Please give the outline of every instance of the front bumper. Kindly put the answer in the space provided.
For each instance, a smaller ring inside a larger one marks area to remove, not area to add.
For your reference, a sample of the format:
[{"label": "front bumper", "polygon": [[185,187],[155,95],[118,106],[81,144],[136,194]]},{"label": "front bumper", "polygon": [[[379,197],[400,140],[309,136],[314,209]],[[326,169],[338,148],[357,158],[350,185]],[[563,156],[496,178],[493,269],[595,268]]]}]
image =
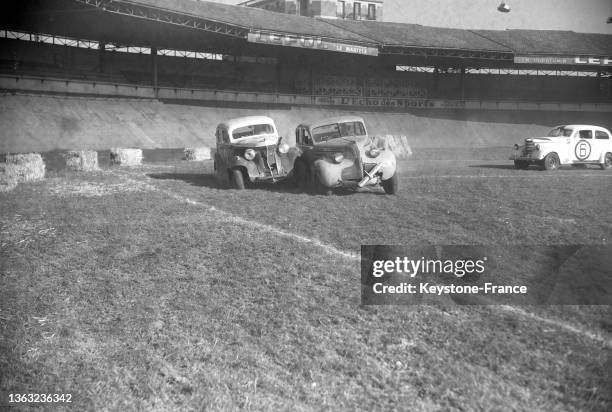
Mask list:
[{"label": "front bumper", "polygon": [[518,161],[533,162],[537,162],[542,160],[543,158],[539,152],[537,153],[526,154],[520,153],[516,153],[510,156],[509,159],[511,160]]}]

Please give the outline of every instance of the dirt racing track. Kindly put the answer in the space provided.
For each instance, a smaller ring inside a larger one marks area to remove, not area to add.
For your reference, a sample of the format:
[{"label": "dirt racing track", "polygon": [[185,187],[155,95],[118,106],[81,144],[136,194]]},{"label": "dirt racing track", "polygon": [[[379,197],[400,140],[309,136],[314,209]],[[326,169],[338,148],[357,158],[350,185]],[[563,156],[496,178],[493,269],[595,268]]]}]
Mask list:
[{"label": "dirt racing track", "polygon": [[[358,249],[361,244],[602,244],[611,235],[612,217],[607,211],[611,198],[612,172],[595,169],[562,169],[552,173],[513,170],[509,161],[454,160],[400,162],[400,194],[390,197],[378,189],[340,191],[331,197],[299,193],[287,182],[239,191],[216,186],[210,162],[163,162],[131,168],[116,167],[93,173],[50,172],[45,181],[20,185],[10,194],[2,194],[2,251],[8,260],[2,315],[8,327],[7,341],[24,341],[23,352],[6,372],[17,379],[26,372],[36,382],[70,387],[78,395],[81,409],[195,409],[204,402],[216,409],[316,409],[323,403],[343,409],[369,409],[406,403],[417,410],[482,409],[492,404],[509,405],[507,410],[606,410],[612,400],[609,393],[612,332],[610,307],[553,306],[533,307],[361,307]],[[53,371],[61,370],[62,384],[55,382]],[[10,328],[26,317],[28,323],[22,328]]]}]

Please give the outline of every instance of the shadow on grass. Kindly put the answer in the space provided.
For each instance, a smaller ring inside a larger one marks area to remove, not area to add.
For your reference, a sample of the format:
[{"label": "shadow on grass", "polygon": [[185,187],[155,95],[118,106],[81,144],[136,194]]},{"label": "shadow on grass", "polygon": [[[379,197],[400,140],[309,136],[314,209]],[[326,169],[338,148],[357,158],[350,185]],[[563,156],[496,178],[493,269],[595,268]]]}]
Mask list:
[{"label": "shadow on grass", "polygon": [[[151,173],[146,175],[152,179],[163,180],[178,180],[197,187],[206,187],[216,189],[235,190],[232,186],[224,186],[216,181],[213,175],[198,173]],[[246,189],[249,190],[260,190],[278,193],[294,193],[298,194],[302,193],[314,196],[325,196],[309,192],[303,192],[294,186],[290,178],[275,183],[269,182],[248,183]],[[358,194],[362,195],[366,194],[375,195],[385,195],[384,190],[366,189],[357,190],[342,187],[334,189],[332,196],[346,196]]]},{"label": "shadow on grass", "polygon": [[146,175],[152,179],[165,180],[178,180],[183,181],[190,184],[194,186],[200,187],[221,188],[216,182],[213,176],[205,174],[199,173],[151,173]]},{"label": "shadow on grass", "polygon": [[493,169],[512,170],[516,170],[514,166],[515,165],[508,165],[488,164],[484,164],[480,165],[470,165],[467,167],[474,168],[482,168]]}]

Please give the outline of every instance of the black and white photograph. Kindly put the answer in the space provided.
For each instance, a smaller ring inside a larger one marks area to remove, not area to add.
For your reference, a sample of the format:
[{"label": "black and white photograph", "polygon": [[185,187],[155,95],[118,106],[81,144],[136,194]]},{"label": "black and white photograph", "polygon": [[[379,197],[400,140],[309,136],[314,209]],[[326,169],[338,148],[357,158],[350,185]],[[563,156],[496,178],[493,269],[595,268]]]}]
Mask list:
[{"label": "black and white photograph", "polygon": [[612,0],[6,0],[0,3],[0,411],[612,411]]}]

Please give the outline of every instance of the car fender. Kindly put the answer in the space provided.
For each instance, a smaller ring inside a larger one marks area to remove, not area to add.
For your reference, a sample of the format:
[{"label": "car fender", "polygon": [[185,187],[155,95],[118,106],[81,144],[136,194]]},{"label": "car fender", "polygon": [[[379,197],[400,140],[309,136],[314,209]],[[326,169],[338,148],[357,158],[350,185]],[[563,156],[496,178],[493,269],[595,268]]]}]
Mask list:
[{"label": "car fender", "polygon": [[391,178],[396,172],[397,167],[396,158],[393,153],[389,151],[386,151],[380,154],[384,156],[382,160],[383,165],[381,169],[382,175],[382,180],[387,180]]},{"label": "car fender", "polygon": [[228,171],[237,168],[242,168],[246,171],[249,178],[251,180],[256,177],[260,174],[256,164],[252,161],[247,160],[239,156],[233,155],[229,160],[227,167]]},{"label": "car fender", "polygon": [[605,157],[607,153],[612,153],[612,148],[608,148],[608,150],[605,150],[605,149],[601,151],[598,161],[600,164],[604,164],[605,162]]},{"label": "car fender", "polygon": [[355,163],[353,160],[345,159],[339,163],[333,163],[324,159],[314,160],[313,167],[313,171],[318,177],[321,184],[327,187],[335,187],[342,183],[342,173],[343,169],[353,167]]}]

